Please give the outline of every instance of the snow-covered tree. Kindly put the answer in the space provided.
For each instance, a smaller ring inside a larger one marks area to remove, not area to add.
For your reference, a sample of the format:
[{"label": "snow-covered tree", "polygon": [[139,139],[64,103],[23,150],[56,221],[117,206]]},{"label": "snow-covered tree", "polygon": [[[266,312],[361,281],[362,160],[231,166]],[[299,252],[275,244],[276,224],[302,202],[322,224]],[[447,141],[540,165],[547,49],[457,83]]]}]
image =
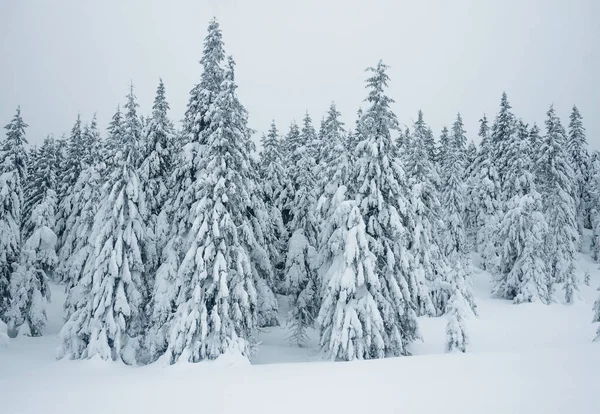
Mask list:
[{"label": "snow-covered tree", "polygon": [[330,208],[329,204],[338,188],[348,183],[350,176],[350,154],[345,143],[345,132],[343,127],[344,123],[340,121],[341,114],[337,109],[333,102],[323,123],[322,153],[321,162],[318,167],[316,174],[318,181],[318,187],[317,194],[320,194],[317,208],[318,214],[325,215]]},{"label": "snow-covered tree", "polygon": [[482,256],[482,264],[484,269],[493,271],[497,261],[497,248],[494,235],[500,220],[501,207],[500,202],[500,183],[497,170],[493,160],[494,149],[490,136],[486,117],[484,116],[480,121],[479,135],[481,139],[480,150],[477,155],[468,184],[468,198],[471,202],[467,222],[474,229],[468,232],[476,236],[474,243],[478,251]]},{"label": "snow-covered tree", "polygon": [[587,146],[586,136],[582,121],[582,117],[577,107],[575,105],[570,116],[569,131],[567,145],[567,150],[569,154],[569,160],[574,173],[573,181],[574,187],[574,196],[577,212],[577,223],[580,240],[583,236],[583,230],[585,226],[587,216],[589,216],[587,202],[589,198],[587,190],[587,181],[589,165],[589,156]]},{"label": "snow-covered tree", "polygon": [[93,140],[99,138],[97,132],[90,127],[82,129],[80,116],[78,115],[68,140],[65,145],[65,155],[62,167],[59,175],[60,181],[57,188],[57,193],[59,204],[57,209],[56,226],[55,231],[58,237],[58,249],[62,248],[64,241],[64,234],[67,230],[65,226],[67,218],[71,215],[74,207],[71,203],[70,193],[78,179],[81,171],[94,164],[97,160],[97,152],[99,148],[99,144],[93,144]]},{"label": "snow-covered tree", "polygon": [[66,318],[68,319],[84,293],[79,282],[83,274],[91,273],[94,262],[93,256],[94,247],[90,238],[96,213],[102,197],[101,190],[105,165],[101,163],[96,166],[89,167],[83,170],[73,188],[68,196],[73,207],[65,222],[64,244],[58,249],[58,265],[56,269],[56,279],[66,284],[67,296],[65,303]]},{"label": "snow-covered tree", "polygon": [[283,193],[286,197],[282,197],[282,208],[281,210],[283,223],[291,234],[290,228],[292,217],[293,219],[292,213],[293,203],[297,186],[296,183],[298,179],[298,172],[294,169],[297,162],[296,150],[301,144],[301,138],[300,129],[294,120],[291,124],[288,132],[282,141],[281,149],[285,165],[286,187]]},{"label": "snow-covered tree", "polygon": [[465,270],[464,264],[459,261],[454,261],[454,267],[451,272],[454,276],[451,280],[449,289],[450,295],[447,306],[447,310],[446,341],[445,346],[446,352],[466,352],[469,344],[469,338],[466,325],[468,317],[472,314],[472,304],[463,296],[463,292],[468,291],[463,274]]},{"label": "snow-covered tree", "polygon": [[438,282],[446,278],[446,265],[442,249],[438,242],[438,234],[440,230],[441,208],[438,192],[440,180],[436,166],[430,157],[429,129],[424,120],[422,111],[419,111],[418,118],[413,127],[413,133],[405,142],[404,151],[402,155],[407,177],[411,190],[410,196],[411,220],[407,222],[407,228],[410,241],[410,249],[413,260],[411,264],[411,273],[418,275],[419,289],[416,293],[419,315],[437,316],[445,311],[445,301],[440,294]]},{"label": "snow-covered tree", "polygon": [[262,181],[261,189],[264,203],[269,212],[269,220],[274,233],[275,239],[270,249],[271,253],[270,259],[276,269],[276,280],[275,287],[278,292],[285,292],[284,279],[285,255],[284,251],[288,241],[288,234],[283,222],[282,215],[282,211],[287,200],[287,192],[289,187],[285,168],[283,164],[284,161],[281,147],[281,143],[275,123],[273,122],[267,135],[262,137],[262,145],[263,149],[260,155],[260,177]]},{"label": "snow-covered tree", "polygon": [[592,229],[592,237],[590,250],[593,258],[596,261],[600,261],[600,152],[596,151],[593,151],[590,158],[590,163],[588,181],[589,202],[590,210],[590,221]]},{"label": "snow-covered tree", "polygon": [[22,212],[24,205],[24,187],[27,181],[27,156],[24,146],[27,142],[25,135],[26,125],[21,117],[20,108],[17,108],[16,114],[9,124],[5,126],[6,131],[6,137],[0,144],[0,249],[0,318],[4,319],[5,313],[10,306],[11,274],[14,266],[17,262],[21,246],[21,228],[23,224]]},{"label": "snow-covered tree", "polygon": [[162,226],[159,217],[169,194],[170,184],[169,180],[173,167],[173,158],[175,147],[175,136],[173,126],[167,115],[169,105],[166,99],[164,83],[161,79],[157,88],[152,114],[144,131],[144,138],[141,144],[144,157],[139,170],[139,176],[147,208],[148,237],[146,270],[149,274],[153,274],[158,264],[158,259],[165,242],[164,238],[165,234],[161,231],[166,226]]},{"label": "snow-covered tree", "polygon": [[526,125],[520,120],[517,133],[512,135],[506,147],[506,169],[505,194],[509,199],[496,238],[499,249],[499,263],[493,292],[496,296],[512,300],[516,303],[540,301],[545,304],[551,302],[551,282],[546,264],[544,245],[548,230],[542,207],[542,199],[537,191],[532,171],[534,165],[531,159],[531,141]]},{"label": "snow-covered tree", "polygon": [[387,65],[380,61],[376,68],[368,68],[372,73],[366,81],[369,92],[367,99],[368,107],[364,112],[358,129],[360,141],[356,149],[356,157],[353,180],[356,184],[356,197],[365,223],[369,241],[369,250],[378,257],[376,271],[379,276],[383,299],[377,304],[384,322],[384,340],[386,355],[408,355],[407,345],[419,336],[415,310],[420,281],[417,275],[410,272],[411,255],[407,246],[408,238],[405,223],[409,221],[409,192],[404,171],[399,162],[398,150],[391,135],[392,131],[398,131],[398,120],[389,105],[394,101],[384,93],[389,81],[387,73]]},{"label": "snow-covered tree", "polygon": [[540,188],[543,199],[544,211],[548,224],[548,231],[545,243],[547,258],[552,282],[564,283],[565,297],[566,303],[571,303],[577,295],[578,287],[578,282],[575,270],[575,255],[577,251],[579,236],[577,230],[576,215],[576,204],[573,196],[574,192],[573,178],[574,174],[569,162],[566,147],[566,133],[559,119],[555,114],[554,108],[550,107],[547,113],[546,128],[546,133],[542,143],[536,169],[540,174]]},{"label": "snow-covered tree", "polygon": [[15,171],[0,173],[0,234],[3,234],[0,238],[0,318],[5,320],[5,314],[9,308],[10,304],[10,295],[11,275],[13,270],[13,266],[17,263],[21,245],[20,221],[21,215],[21,203],[19,198],[20,188],[20,181]]},{"label": "snow-covered tree", "polygon": [[493,292],[496,296],[512,300],[516,303],[540,301],[547,304],[551,301],[551,282],[544,252],[544,243],[548,229],[542,210],[541,196],[532,188],[531,192],[513,197],[508,204],[506,213],[501,223],[497,237],[502,241],[500,253],[498,274]]},{"label": "snow-covered tree", "polygon": [[140,342],[145,324],[144,307],[146,301],[147,287],[143,277],[145,258],[143,254],[146,240],[145,203],[137,172],[140,156],[141,125],[137,113],[137,105],[132,87],[127,99],[124,123],[124,146],[115,156],[116,165],[109,170],[108,179],[101,191],[101,203],[95,216],[92,230],[89,239],[95,251],[87,259],[93,261],[93,265],[85,266],[77,287],[82,293],[70,297],[77,302],[69,304],[72,312],[60,333],[62,341],[60,356],[72,359],[99,357],[105,360],[121,360],[128,364],[135,364]]},{"label": "snow-covered tree", "polygon": [[33,209],[30,220],[33,227],[27,240],[23,243],[18,262],[11,276],[10,294],[11,298],[10,310],[6,314],[9,327],[12,331],[17,331],[22,325],[26,325],[26,333],[32,336],[41,336],[46,322],[45,302],[50,300],[50,292],[48,286],[48,279],[52,277],[53,270],[57,263],[57,258],[55,249],[57,238],[52,229],[56,204],[56,195],[53,189],[47,189],[44,197]]},{"label": "snow-covered tree", "polygon": [[[507,164],[508,162],[506,153],[506,149],[516,129],[516,122],[515,117],[511,111],[512,108],[509,103],[505,92],[503,92],[500,106],[500,110],[496,117],[491,129],[492,160],[496,167],[498,173],[500,188],[505,186]],[[501,202],[507,202],[506,198],[503,193]]]},{"label": "snow-covered tree", "polygon": [[[49,136],[45,138],[42,146],[35,152],[35,156],[30,153],[29,176],[26,191],[26,195],[25,206],[23,214],[24,224],[24,237],[27,238],[32,233],[35,226],[34,220],[32,220],[32,212],[35,207],[45,199],[48,190],[52,190],[54,194],[53,204],[59,203],[56,196],[57,184],[58,158],[56,142],[53,137]],[[55,218],[53,214],[48,225],[50,229],[54,230],[55,226]],[[54,205],[52,210],[56,211],[56,205]]]},{"label": "snow-covered tree", "polygon": [[321,235],[321,249],[319,253],[324,262],[322,277],[325,288],[323,301],[319,311],[317,323],[320,327],[320,344],[328,358],[346,360],[380,358],[385,355],[384,330],[383,321],[378,306],[381,301],[381,289],[376,271],[376,257],[369,249],[368,238],[360,210],[354,200],[346,200],[344,186],[340,186],[333,197]]},{"label": "snow-covered tree", "polygon": [[208,106],[204,106],[205,101],[191,102],[188,108],[189,132],[175,173],[177,194],[175,198],[174,232],[163,256],[164,261],[158,271],[153,303],[153,322],[151,347],[158,357],[161,353],[167,362],[174,363],[180,360],[195,362],[206,359],[214,359],[232,347],[246,356],[251,351],[252,339],[257,323],[257,274],[251,259],[256,243],[248,210],[253,208],[251,193],[255,190],[256,185],[251,178],[248,142],[250,131],[247,126],[247,115],[237,98],[231,62],[227,71],[222,68],[224,56],[219,24],[213,20],[210,25],[201,62],[205,69],[200,83],[195,92],[197,96],[210,101]]},{"label": "snow-covered tree", "polygon": [[290,341],[302,346],[306,341],[306,329],[312,325],[318,313],[320,292],[317,276],[317,255],[316,250],[319,225],[315,212],[316,201],[315,187],[316,183],[314,154],[312,152],[313,129],[310,119],[307,115],[294,152],[291,156],[293,164],[295,190],[294,199],[291,205],[291,212],[292,220],[289,226],[292,233],[288,243],[285,271],[286,291],[290,297],[289,334]]}]

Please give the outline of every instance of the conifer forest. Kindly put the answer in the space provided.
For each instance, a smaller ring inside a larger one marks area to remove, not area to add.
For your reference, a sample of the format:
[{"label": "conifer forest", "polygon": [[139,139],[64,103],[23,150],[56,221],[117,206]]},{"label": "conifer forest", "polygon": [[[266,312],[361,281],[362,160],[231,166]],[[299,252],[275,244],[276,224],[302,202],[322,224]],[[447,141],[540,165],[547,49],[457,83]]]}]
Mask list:
[{"label": "conifer forest", "polygon": [[[523,119],[500,89],[496,113],[481,113],[478,131],[467,131],[460,112],[439,132],[429,127],[427,113],[418,110],[408,128],[399,123],[388,87],[393,82],[385,60],[375,61],[364,72],[364,102],[356,102],[357,113],[343,116],[332,101],[326,113],[300,113],[292,125],[274,122],[262,132],[250,128],[247,110],[237,92],[235,59],[228,53],[219,21],[211,19],[202,45],[197,83],[190,86],[186,113],[170,113],[169,85],[158,79],[150,114],[141,113],[134,82],[123,93],[124,100],[114,111],[108,128],[100,127],[94,114],[73,114],[73,128],[61,138],[49,134],[40,145],[28,145],[27,112],[18,107],[0,135],[0,374],[18,347],[33,346],[50,356],[44,363],[70,370],[104,367],[124,376],[121,388],[153,369],[173,380],[179,372],[170,367],[192,362],[187,378],[206,377],[222,392],[234,380],[238,391],[215,398],[224,401],[251,393],[278,394],[277,375],[265,379],[247,368],[234,375],[214,368],[217,360],[256,369],[267,356],[286,351],[297,357],[266,362],[307,362],[289,385],[298,401],[311,396],[303,393],[302,383],[314,381],[324,388],[311,397],[351,398],[356,394],[381,392],[402,395],[403,384],[387,390],[384,379],[395,376],[438,384],[436,369],[443,370],[443,381],[460,390],[461,370],[496,364],[509,371],[522,362],[509,354],[517,349],[491,339],[518,335],[522,344],[534,337],[529,325],[564,340],[581,326],[589,336],[567,353],[584,354],[582,381],[600,380],[600,270],[600,153],[588,146],[584,117],[598,117],[572,106],[570,113],[560,113],[551,105],[536,109],[546,117],[542,125]],[[556,412],[590,413],[596,401],[593,390],[570,391],[555,384],[544,391],[550,394],[587,395],[591,400],[570,411],[555,405]],[[369,379],[369,369],[380,370],[379,391],[352,385],[352,375]],[[545,376],[540,358],[519,369]],[[565,381],[578,381],[580,368],[566,368]],[[216,404],[210,401],[196,406],[203,412],[218,412]],[[484,355],[491,351],[507,352],[493,362]],[[188,384],[190,396],[204,388]],[[524,405],[507,412],[533,412]],[[495,387],[495,381],[480,379],[482,386]],[[527,317],[545,317],[543,326]],[[82,371],[70,371],[75,378],[84,378]],[[391,412],[392,405],[371,412]],[[346,373],[334,378],[328,369]],[[479,405],[480,412],[496,412]]]}]

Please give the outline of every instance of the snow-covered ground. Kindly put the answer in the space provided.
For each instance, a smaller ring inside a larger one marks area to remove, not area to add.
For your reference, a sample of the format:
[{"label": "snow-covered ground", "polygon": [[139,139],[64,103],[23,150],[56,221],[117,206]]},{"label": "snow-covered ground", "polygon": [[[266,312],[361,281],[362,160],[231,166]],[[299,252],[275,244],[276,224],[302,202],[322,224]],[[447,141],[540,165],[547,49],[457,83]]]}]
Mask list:
[{"label": "snow-covered ground", "polygon": [[[444,354],[445,319],[420,319],[423,341],[412,346],[413,357],[346,363],[321,361],[314,332],[308,347],[300,348],[288,344],[284,328],[270,328],[260,334],[261,343],[251,365],[236,356],[225,356],[214,362],[166,367],[159,364],[143,367],[129,367],[122,364],[99,361],[56,361],[57,335],[62,322],[61,304],[64,297],[60,287],[53,286],[53,303],[45,336],[40,338],[18,337],[0,349],[0,414],[36,413],[86,414],[99,413],[255,413],[362,413],[459,413],[600,414],[600,343],[592,343],[596,327],[590,321],[600,279],[600,271],[586,253],[579,260],[580,277],[588,268],[592,275],[590,287],[582,285],[580,302],[573,305],[555,304],[548,306],[537,304],[513,305],[509,302],[490,298],[490,275],[476,267],[473,282],[480,317],[469,320],[470,352],[466,354]],[[557,297],[562,298],[562,291],[556,290]]]}]

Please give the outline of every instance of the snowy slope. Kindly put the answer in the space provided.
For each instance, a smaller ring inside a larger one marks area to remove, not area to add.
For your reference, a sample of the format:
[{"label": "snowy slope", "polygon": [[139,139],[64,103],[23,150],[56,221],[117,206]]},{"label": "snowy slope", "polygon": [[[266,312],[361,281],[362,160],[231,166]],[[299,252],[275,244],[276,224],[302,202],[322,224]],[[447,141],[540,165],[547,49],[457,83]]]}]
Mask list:
[{"label": "snowy slope", "polygon": [[[587,254],[579,259],[580,277],[587,268],[593,273],[591,287],[582,286],[580,302],[569,306],[559,303],[548,306],[537,304],[516,305],[489,297],[490,275],[475,267],[474,287],[479,307],[479,317],[469,321],[471,346],[468,354],[444,354],[445,319],[420,319],[424,343],[413,344],[412,351],[415,356],[363,362],[337,363],[320,361],[315,332],[307,348],[288,346],[285,329],[272,328],[260,334],[261,343],[252,365],[233,356],[225,356],[214,362],[166,367],[159,365],[135,368],[99,361],[56,361],[54,357],[58,342],[56,335],[61,325],[62,288],[54,286],[47,336],[39,338],[19,337],[0,350],[0,413],[14,414],[29,413],[148,413],[200,412],[205,413],[322,413],[512,413],[561,413],[596,414],[600,412],[600,394],[597,389],[600,378],[600,344],[591,342],[596,328],[591,322],[591,308],[600,280],[600,272]],[[559,289],[556,297],[563,297]]]}]

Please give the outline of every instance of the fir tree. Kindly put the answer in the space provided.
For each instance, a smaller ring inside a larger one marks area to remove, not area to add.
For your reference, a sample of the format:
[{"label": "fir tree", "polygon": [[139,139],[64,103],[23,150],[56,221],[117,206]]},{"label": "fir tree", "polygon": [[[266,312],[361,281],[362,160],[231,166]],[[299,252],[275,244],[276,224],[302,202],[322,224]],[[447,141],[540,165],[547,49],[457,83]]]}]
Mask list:
[{"label": "fir tree", "polygon": [[399,156],[390,132],[398,129],[397,119],[389,106],[394,101],[384,93],[388,83],[387,65],[380,61],[376,68],[367,69],[373,74],[366,80],[369,93],[367,100],[369,106],[361,118],[359,127],[360,141],[356,150],[356,159],[353,177],[357,188],[356,195],[369,237],[369,248],[378,258],[376,271],[380,278],[382,298],[378,305],[384,324],[384,340],[386,355],[408,355],[407,345],[419,336],[415,311],[416,303],[412,295],[417,296],[419,281],[416,275],[410,273],[409,265],[411,261],[405,224],[410,218],[402,216],[408,214],[409,206],[407,185],[404,171],[398,162]]},{"label": "fir tree", "polygon": [[464,300],[472,311],[476,313],[476,305],[469,284],[471,273],[470,269],[469,250],[466,235],[465,216],[466,204],[462,179],[464,175],[466,159],[465,158],[464,147],[466,140],[466,134],[460,114],[458,114],[454,124],[445,149],[445,158],[441,161],[443,182],[442,187],[442,202],[445,226],[442,236],[442,245],[450,267],[450,273],[447,278],[453,288],[447,290],[446,295],[455,301],[452,317],[458,321],[465,310],[457,308]]},{"label": "fir tree", "polygon": [[71,199],[68,195],[77,181],[82,170],[93,164],[89,162],[94,159],[93,153],[97,146],[89,146],[91,136],[85,137],[82,130],[80,114],[79,114],[66,144],[64,161],[60,175],[61,180],[58,184],[57,196],[60,201],[57,211],[56,226],[56,233],[58,237],[58,248],[61,249],[64,243],[64,234],[67,230],[66,227],[66,220],[71,214],[74,207],[71,203]]},{"label": "fir tree", "polygon": [[542,199],[536,188],[533,176],[531,172],[532,167],[530,142],[526,126],[521,121],[518,134],[513,135],[507,146],[507,154],[506,193],[509,198],[506,212],[501,222],[497,236],[497,243],[500,247],[498,274],[493,292],[496,296],[509,299],[516,303],[540,301],[547,304],[551,301],[551,285],[544,253],[544,244],[548,229],[542,210]]},{"label": "fir tree", "polygon": [[93,254],[87,257],[95,263],[85,267],[79,283],[82,295],[72,297],[77,302],[69,304],[73,311],[60,333],[62,341],[60,356],[72,359],[90,358],[97,356],[105,360],[121,360],[128,364],[136,363],[139,344],[145,323],[143,308],[146,302],[147,288],[143,276],[145,258],[143,254],[146,240],[145,203],[136,168],[139,164],[141,126],[137,112],[137,104],[132,86],[127,100],[124,124],[124,147],[115,156],[116,165],[109,171],[108,180],[101,190],[102,200],[94,219],[93,227],[89,238],[94,248]]},{"label": "fir tree", "polygon": [[346,360],[380,358],[385,355],[384,330],[383,321],[377,305],[381,302],[381,290],[376,269],[376,257],[369,249],[368,237],[366,233],[366,227],[359,209],[355,201],[345,199],[345,187],[341,185],[333,196],[321,236],[321,248],[319,254],[323,259],[322,278],[326,287],[323,300],[318,317],[318,323],[320,327],[320,344],[328,358]]},{"label": "fir tree", "polygon": [[592,257],[596,262],[600,261],[600,152],[594,150],[590,158],[590,163],[588,183],[588,189],[590,196],[589,200],[590,210],[590,221],[592,229],[592,236],[590,249]]},{"label": "fir tree", "polygon": [[417,274],[420,283],[416,299],[419,315],[437,316],[445,311],[445,302],[438,288],[438,282],[446,278],[446,265],[441,248],[438,243],[437,236],[441,215],[441,205],[438,194],[440,179],[436,168],[429,156],[429,130],[424,121],[422,112],[419,111],[418,118],[413,127],[413,134],[406,142],[403,158],[407,176],[411,189],[410,209],[412,209],[410,217],[414,219],[407,224],[413,262],[411,266],[411,272]]},{"label": "fir tree", "polygon": [[298,147],[301,146],[301,134],[298,125],[294,122],[292,122],[288,133],[283,140],[282,145],[282,150],[285,163],[285,170],[287,181],[286,183],[287,187],[285,190],[285,198],[282,202],[282,219],[284,224],[291,234],[290,227],[293,216],[292,212],[295,193],[298,186],[297,183],[299,174],[295,167],[298,161],[297,152]]},{"label": "fir tree", "polygon": [[315,190],[316,181],[315,172],[315,163],[311,143],[314,137],[310,118],[307,114],[295,151],[290,157],[293,162],[295,194],[291,209],[292,220],[289,227],[292,233],[288,243],[285,271],[286,291],[290,295],[289,340],[301,346],[307,342],[306,329],[312,325],[317,315],[319,307],[319,286],[317,280],[317,257],[316,249],[319,230],[319,224],[315,214],[316,197]]},{"label": "fir tree", "polygon": [[320,194],[317,210],[322,215],[326,214],[330,207],[330,202],[338,188],[348,183],[350,175],[350,154],[348,148],[345,144],[345,132],[343,128],[344,123],[340,121],[341,114],[337,109],[334,103],[332,103],[329,110],[326,118],[323,124],[323,144],[321,162],[317,170],[316,176],[319,178],[317,194]]},{"label": "fir tree", "polygon": [[173,169],[173,154],[175,147],[173,126],[167,115],[169,105],[166,99],[164,84],[161,79],[157,88],[152,115],[144,132],[144,141],[142,145],[145,155],[140,167],[139,175],[146,203],[148,216],[148,250],[146,255],[148,259],[146,265],[148,274],[154,274],[158,261],[158,257],[164,246],[164,228],[159,221],[161,212],[169,194],[170,182],[170,175]]},{"label": "fir tree", "polygon": [[483,268],[487,270],[494,271],[497,261],[497,248],[494,235],[499,224],[501,211],[500,198],[500,183],[497,169],[493,161],[494,149],[489,133],[487,119],[484,115],[480,122],[479,135],[481,139],[480,149],[477,155],[468,184],[468,197],[471,201],[467,223],[473,229],[467,232],[475,235],[474,243],[481,255]]},{"label": "fir tree", "polygon": [[50,300],[50,292],[48,286],[48,279],[52,277],[53,270],[57,263],[55,248],[57,239],[52,229],[54,222],[54,218],[56,203],[56,195],[53,189],[47,189],[43,198],[32,210],[30,222],[33,227],[29,237],[24,243],[21,250],[18,263],[11,276],[11,300],[10,309],[7,313],[8,324],[10,329],[15,331],[25,324],[27,328],[25,332],[32,336],[40,336],[46,323],[46,315],[44,303]]},{"label": "fir tree", "polygon": [[543,198],[544,212],[548,222],[548,231],[545,244],[552,282],[564,283],[565,297],[567,303],[571,303],[577,294],[578,284],[575,268],[575,256],[578,244],[578,237],[576,219],[576,206],[573,196],[573,171],[568,160],[568,155],[566,151],[566,133],[554,111],[551,106],[547,113],[546,128],[546,135],[540,149],[537,171],[541,174],[541,191]]},{"label": "fir tree", "polygon": [[[492,160],[495,165],[498,172],[499,182],[502,189],[505,185],[507,164],[508,162],[506,153],[506,149],[516,128],[516,120],[511,110],[512,108],[508,102],[507,95],[503,92],[500,106],[500,110],[496,117],[491,129]],[[504,196],[501,201],[504,202],[507,200]]]},{"label": "fir tree", "polygon": [[569,131],[567,146],[567,151],[569,154],[570,163],[574,173],[574,196],[577,212],[577,223],[580,240],[583,236],[583,230],[587,220],[585,219],[589,216],[587,202],[589,198],[587,190],[587,181],[589,165],[589,155],[587,149],[587,144],[585,130],[582,123],[582,117],[575,105],[570,116]]},{"label": "fir tree", "polygon": [[[24,230],[24,237],[29,237],[33,231],[35,224],[31,218],[33,209],[45,199],[48,190],[54,191],[53,211],[55,211],[58,200],[56,199],[58,162],[57,146],[53,137],[49,136],[45,138],[42,146],[35,153],[35,157],[31,152],[30,159],[29,177],[26,190],[26,198],[23,216],[25,221]],[[54,231],[55,225],[54,212],[48,227]]]},{"label": "fir tree", "polygon": [[0,234],[0,290],[0,318],[4,319],[11,302],[11,274],[14,266],[17,262],[21,246],[21,229],[23,224],[24,188],[27,182],[27,156],[24,146],[27,142],[25,135],[26,126],[21,116],[20,108],[17,108],[16,114],[9,124],[5,126],[6,131],[6,137],[0,144],[0,158],[2,162],[0,166]]},{"label": "fir tree", "polygon": [[285,255],[284,251],[288,241],[288,234],[283,223],[282,215],[282,211],[287,198],[287,191],[289,187],[287,181],[286,170],[283,165],[283,157],[280,140],[275,123],[273,122],[267,135],[262,137],[262,145],[263,149],[260,155],[260,177],[262,181],[262,191],[264,203],[267,207],[269,211],[269,218],[275,237],[274,244],[271,248],[271,261],[276,269],[276,278],[275,287],[278,292],[285,293],[285,282],[284,273],[285,261],[284,259]]}]

